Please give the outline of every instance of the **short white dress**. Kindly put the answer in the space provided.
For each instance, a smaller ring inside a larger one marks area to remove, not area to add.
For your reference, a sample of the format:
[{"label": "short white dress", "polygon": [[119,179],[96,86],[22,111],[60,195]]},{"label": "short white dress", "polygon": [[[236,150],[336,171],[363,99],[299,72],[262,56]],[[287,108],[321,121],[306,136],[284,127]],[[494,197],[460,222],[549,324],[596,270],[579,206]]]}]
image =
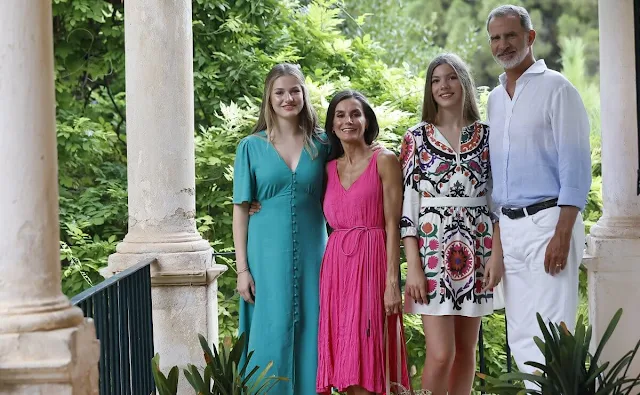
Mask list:
[{"label": "short white dress", "polygon": [[490,196],[489,126],[476,122],[462,129],[460,153],[456,153],[447,140],[433,124],[422,122],[408,130],[403,139],[401,158],[404,182],[403,209],[401,223],[401,237],[413,236],[418,238],[421,261],[428,284],[428,304],[419,304],[406,294],[404,312],[428,315],[456,315],[474,317],[487,315],[493,313],[493,294],[492,290],[482,291],[485,266],[491,253],[493,229],[488,200]]}]

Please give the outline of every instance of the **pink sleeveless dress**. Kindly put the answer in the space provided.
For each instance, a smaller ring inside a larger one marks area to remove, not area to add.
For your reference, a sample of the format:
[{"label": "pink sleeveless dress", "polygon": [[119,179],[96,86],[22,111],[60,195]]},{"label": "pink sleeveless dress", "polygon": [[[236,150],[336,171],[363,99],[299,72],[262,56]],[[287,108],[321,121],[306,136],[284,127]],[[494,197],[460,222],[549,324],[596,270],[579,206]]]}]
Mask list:
[{"label": "pink sleeveless dress", "polygon": [[384,216],[382,183],[378,175],[377,160],[378,150],[373,155],[367,168],[349,189],[345,190],[340,183],[335,159],[327,164],[328,179],[323,206],[326,219],[333,231],[329,238],[321,267],[320,282],[320,305],[318,347],[317,392],[329,395],[332,387],[344,392],[349,386],[357,385],[377,394],[385,393],[386,371],[386,339],[389,343],[390,381],[409,386],[401,315],[388,316],[389,336],[385,339],[385,316],[383,297],[386,283],[386,237]]}]

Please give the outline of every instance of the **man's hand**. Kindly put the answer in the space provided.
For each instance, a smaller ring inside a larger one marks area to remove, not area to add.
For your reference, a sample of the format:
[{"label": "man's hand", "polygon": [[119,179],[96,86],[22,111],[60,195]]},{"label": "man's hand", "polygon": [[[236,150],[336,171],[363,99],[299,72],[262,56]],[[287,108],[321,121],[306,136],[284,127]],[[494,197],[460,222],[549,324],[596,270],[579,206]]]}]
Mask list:
[{"label": "man's hand", "polygon": [[556,232],[548,244],[545,254],[545,260],[544,262],[545,272],[554,275],[560,273],[566,267],[570,246],[571,234],[567,235],[562,233]]},{"label": "man's hand", "polygon": [[548,245],[545,254],[545,260],[544,262],[545,272],[554,275],[559,273],[566,267],[571,241],[574,224],[579,211],[578,207],[570,206],[561,206],[561,210],[555,232]]}]

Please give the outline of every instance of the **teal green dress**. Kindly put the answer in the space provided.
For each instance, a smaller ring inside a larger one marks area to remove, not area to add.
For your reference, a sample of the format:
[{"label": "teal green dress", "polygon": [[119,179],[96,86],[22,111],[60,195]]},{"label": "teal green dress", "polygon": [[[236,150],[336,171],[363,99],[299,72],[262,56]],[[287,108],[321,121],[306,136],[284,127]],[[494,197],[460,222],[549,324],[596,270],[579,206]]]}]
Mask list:
[{"label": "teal green dress", "polygon": [[324,172],[329,145],[320,141],[313,141],[317,151],[315,159],[303,149],[297,168],[292,172],[275,149],[266,139],[266,133],[245,137],[239,144],[235,158],[233,204],[258,200],[261,204],[261,211],[249,217],[247,247],[248,265],[255,282],[255,304],[250,304],[241,299],[239,313],[239,332],[248,334],[247,352],[253,351],[249,370],[256,365],[262,370],[269,362],[274,361],[269,374],[288,378],[287,382],[280,382],[270,393],[281,395],[303,395],[316,394],[317,342],[319,304],[319,272],[327,238],[326,225],[322,207]]}]

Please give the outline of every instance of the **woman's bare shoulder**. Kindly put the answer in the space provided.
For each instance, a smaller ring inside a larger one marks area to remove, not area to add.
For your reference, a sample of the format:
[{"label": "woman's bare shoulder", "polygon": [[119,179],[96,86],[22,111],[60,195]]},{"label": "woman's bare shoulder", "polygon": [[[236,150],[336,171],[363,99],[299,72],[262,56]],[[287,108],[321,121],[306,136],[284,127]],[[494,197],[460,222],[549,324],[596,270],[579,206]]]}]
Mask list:
[{"label": "woman's bare shoulder", "polygon": [[398,158],[394,152],[386,148],[382,147],[379,152],[377,156],[376,161],[379,171],[393,171],[401,165]]}]

